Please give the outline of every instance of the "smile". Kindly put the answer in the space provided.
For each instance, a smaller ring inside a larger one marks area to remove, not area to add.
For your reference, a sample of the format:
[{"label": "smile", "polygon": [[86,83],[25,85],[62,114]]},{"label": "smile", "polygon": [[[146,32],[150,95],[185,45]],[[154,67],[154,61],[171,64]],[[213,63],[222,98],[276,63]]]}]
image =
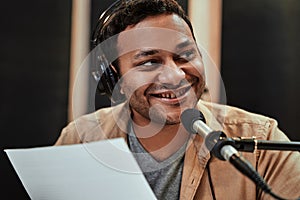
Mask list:
[{"label": "smile", "polygon": [[149,95],[159,98],[171,99],[175,99],[180,97],[184,95],[189,89],[190,91],[191,86],[187,86],[189,87],[184,87],[176,90],[168,91],[157,93],[153,93]]}]

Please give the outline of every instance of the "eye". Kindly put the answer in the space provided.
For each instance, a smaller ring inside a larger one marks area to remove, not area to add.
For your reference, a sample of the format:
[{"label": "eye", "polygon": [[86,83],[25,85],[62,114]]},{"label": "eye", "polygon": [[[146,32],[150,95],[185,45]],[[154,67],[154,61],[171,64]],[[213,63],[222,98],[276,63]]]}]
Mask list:
[{"label": "eye", "polygon": [[136,65],[140,68],[138,69],[140,69],[144,71],[151,71],[156,69],[161,66],[161,62],[160,61],[155,59],[150,59],[152,60],[147,60],[142,62]]},{"label": "eye", "polygon": [[175,56],[175,60],[183,63],[186,62],[188,62],[195,58],[196,54],[196,53],[195,49],[191,49],[186,51],[185,51],[181,53],[176,57]]},{"label": "eye", "polygon": [[140,65],[147,66],[151,66],[159,64],[156,62],[158,61],[152,60],[151,60],[149,61],[144,62]]}]

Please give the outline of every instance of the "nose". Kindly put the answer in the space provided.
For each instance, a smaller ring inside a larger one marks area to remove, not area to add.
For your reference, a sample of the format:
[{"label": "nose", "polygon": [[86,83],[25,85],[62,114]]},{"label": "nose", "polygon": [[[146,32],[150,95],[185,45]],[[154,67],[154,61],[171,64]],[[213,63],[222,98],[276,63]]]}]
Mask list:
[{"label": "nose", "polygon": [[158,77],[159,81],[161,84],[170,85],[179,85],[182,80],[185,79],[185,72],[178,66],[176,64],[172,59],[171,61],[167,62]]}]

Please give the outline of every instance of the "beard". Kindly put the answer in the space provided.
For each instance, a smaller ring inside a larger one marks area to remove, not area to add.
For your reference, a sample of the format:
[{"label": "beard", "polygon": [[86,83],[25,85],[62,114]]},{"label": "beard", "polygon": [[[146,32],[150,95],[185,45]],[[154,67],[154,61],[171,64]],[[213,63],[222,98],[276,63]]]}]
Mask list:
[{"label": "beard", "polygon": [[177,105],[166,106],[158,103],[152,104],[147,100],[146,99],[148,98],[143,98],[139,97],[140,95],[134,93],[131,97],[129,103],[132,113],[140,116],[147,120],[149,122],[153,122],[158,124],[167,125],[173,125],[178,124],[182,121],[180,121],[180,116],[183,111],[188,108],[194,108],[196,105],[202,93],[201,91],[199,94],[190,95],[193,97],[189,97],[189,99],[184,102]]}]

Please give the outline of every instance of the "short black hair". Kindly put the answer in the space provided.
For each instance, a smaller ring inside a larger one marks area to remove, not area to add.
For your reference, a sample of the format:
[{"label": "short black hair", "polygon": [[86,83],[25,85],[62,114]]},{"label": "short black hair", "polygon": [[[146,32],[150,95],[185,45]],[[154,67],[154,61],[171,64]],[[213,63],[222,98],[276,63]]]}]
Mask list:
[{"label": "short black hair", "polygon": [[188,17],[185,12],[176,0],[119,0],[118,2],[114,2],[118,5],[110,12],[112,12],[108,19],[103,22],[105,23],[98,24],[94,32],[93,37],[93,41],[95,46],[99,44],[105,40],[123,31],[130,25],[134,25],[145,19],[146,17],[150,16],[154,16],[162,14],[176,14],[182,18],[188,25],[193,35],[194,39],[195,39],[192,25]]}]

